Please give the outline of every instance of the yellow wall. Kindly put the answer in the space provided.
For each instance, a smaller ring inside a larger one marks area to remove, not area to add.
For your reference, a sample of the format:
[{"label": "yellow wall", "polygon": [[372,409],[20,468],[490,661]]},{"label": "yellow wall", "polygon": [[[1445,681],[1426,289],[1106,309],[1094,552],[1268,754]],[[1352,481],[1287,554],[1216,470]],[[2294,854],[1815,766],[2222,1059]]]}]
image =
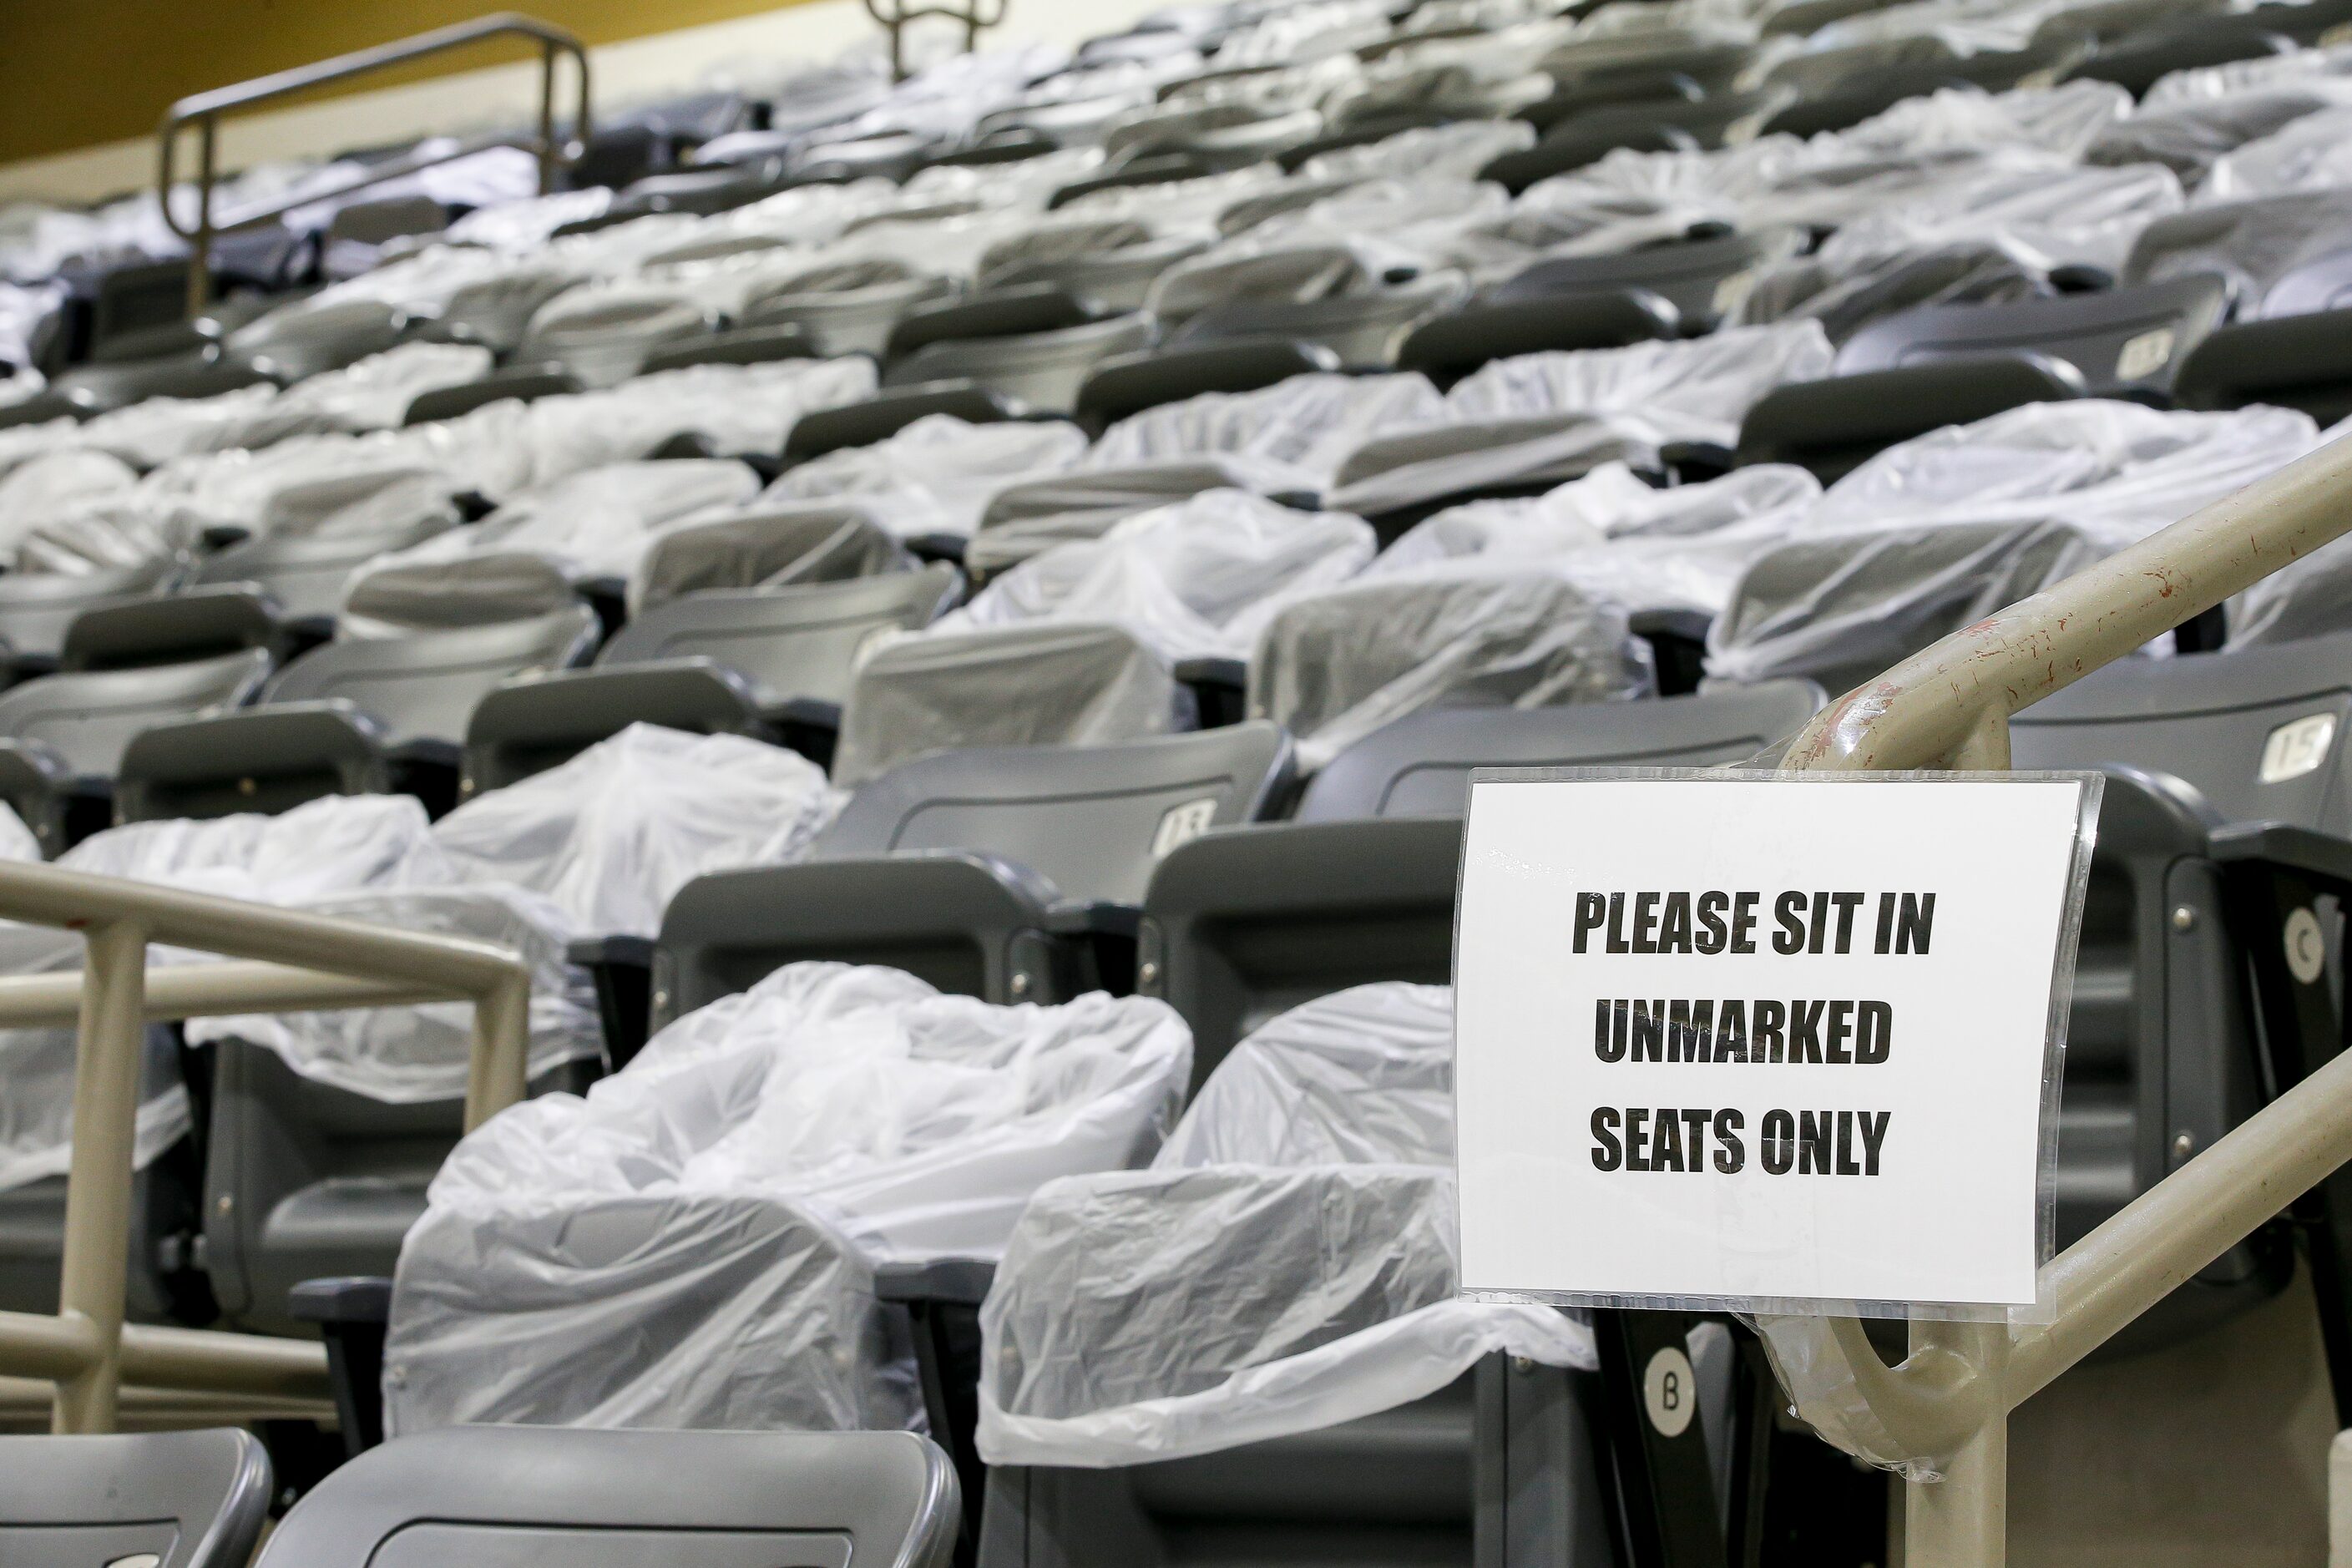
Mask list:
[{"label": "yellow wall", "polygon": [[[483,15],[499,7],[496,0],[0,0],[0,163],[151,133],[164,109],[180,97]],[[773,10],[793,0],[528,0],[514,7],[568,28],[593,46]],[[511,42],[445,56],[411,76],[467,69],[521,56],[522,46]],[[362,79],[348,90],[368,90],[404,79],[391,73]]]}]

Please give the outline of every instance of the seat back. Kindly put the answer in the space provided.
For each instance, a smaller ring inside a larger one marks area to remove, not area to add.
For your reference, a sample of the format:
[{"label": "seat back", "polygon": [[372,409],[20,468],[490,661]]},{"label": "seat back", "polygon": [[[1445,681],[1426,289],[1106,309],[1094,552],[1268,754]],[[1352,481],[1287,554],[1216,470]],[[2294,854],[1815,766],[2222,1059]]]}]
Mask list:
[{"label": "seat back", "polygon": [[276,606],[258,595],[235,586],[199,587],[174,595],[131,598],[95,605],[80,613],[68,626],[58,653],[59,670],[76,672],[155,667],[259,648],[277,656],[284,650],[285,636]]},{"label": "seat back", "polygon": [[42,744],[54,750],[73,774],[100,776],[112,775],[127,743],[142,730],[162,720],[194,717],[213,710],[244,705],[259,691],[272,663],[266,650],[249,650],[162,667],[54,675],[35,679],[0,694],[0,738]]},{"label": "seat back", "polygon": [[1644,289],[1570,296],[1551,296],[1472,305],[1430,318],[1410,331],[1397,353],[1396,368],[1423,374],[1444,387],[1496,359],[1544,351],[1570,351],[1622,347],[1640,342],[1677,336],[1679,317],[1664,299]]},{"label": "seat back", "polygon": [[1781,680],[1652,701],[1578,704],[1553,708],[1432,709],[1397,720],[1343,751],[1316,774],[1302,796],[1293,820],[1305,823],[1406,816],[1459,816],[1466,807],[1470,772],[1486,766],[1706,767],[1741,761],[1793,734],[1826,700],[1821,689],[1808,681]]},{"label": "seat back", "polygon": [[1023,409],[1015,403],[967,379],[953,379],[927,384],[905,385],[866,399],[803,415],[788,434],[782,454],[787,462],[805,461],[835,450],[863,447],[885,440],[916,420],[939,413],[971,423],[991,423],[1021,417]]},{"label": "seat back", "polygon": [[952,603],[961,588],[961,576],[950,566],[936,564],[916,571],[851,581],[786,588],[704,591],[670,600],[635,618],[602,652],[599,666],[701,657],[746,675],[774,697],[837,703],[845,700],[858,651],[878,635],[925,626]]},{"label": "seat back", "polygon": [[1717,317],[1717,292],[1727,281],[1748,270],[1796,253],[1803,237],[1793,228],[1780,227],[1693,238],[1612,256],[1555,258],[1535,261],[1490,290],[1485,298],[1492,303],[1643,289],[1672,305],[1680,322],[1699,326]]},{"label": "seat back", "polygon": [[13,1568],[246,1568],[266,1521],[272,1492],[271,1467],[258,1440],[242,1429],[218,1428],[132,1435],[63,1436],[0,1436],[0,1560]]},{"label": "seat back", "polygon": [[[1206,829],[1260,818],[1285,790],[1292,769],[1290,743],[1276,727],[1257,721],[1192,734],[1102,747],[991,749],[934,754],[899,765],[860,788],[802,865],[708,875],[682,889],[666,912],[656,963],[656,1025],[748,986],[783,963],[811,957],[892,963],[949,991],[1018,1001],[1034,994],[1005,984],[1005,974],[1045,942],[1045,909],[1056,902],[1135,904],[1157,859]],[[940,891],[931,873],[944,861],[978,873],[913,910],[908,900]]]},{"label": "seat back", "polygon": [[1838,355],[1840,374],[1924,366],[1942,361],[2006,354],[2038,354],[2072,365],[2095,395],[2165,395],[2186,355],[2228,314],[2233,289],[2220,274],[2201,273],[2102,292],[2005,303],[1922,307],[1873,322],[1851,338]]},{"label": "seat back", "polygon": [[573,607],[523,620],[379,639],[345,639],[315,649],[290,662],[269,686],[265,701],[344,700],[382,722],[394,742],[420,738],[456,742],[464,736],[467,718],[481,697],[506,679],[526,672],[569,667],[583,660],[593,647],[599,623],[586,607]]},{"label": "seat back", "polygon": [[2020,768],[2129,765],[2182,779],[2231,821],[2284,823],[2352,837],[2352,632],[2281,645],[2168,658],[2118,661],[2021,711],[2011,721],[2012,755]]},{"label": "seat back", "polygon": [[68,627],[83,611],[111,600],[154,592],[171,584],[181,573],[178,562],[157,558],[131,566],[108,568],[87,574],[0,574],[0,638],[20,656],[56,657],[60,651]]},{"label": "seat back", "polygon": [[1288,341],[1256,341],[1158,350],[1116,356],[1099,363],[1087,375],[1076,398],[1074,418],[1093,435],[1136,412],[1208,393],[1240,393],[1261,389],[1297,375],[1338,370],[1339,357],[1328,348]]},{"label": "seat back", "polygon": [[443,1429],[394,1440],[364,1454],[324,1480],[280,1523],[257,1568],[511,1568],[560,1562],[569,1568],[635,1568],[656,1562],[679,1568],[773,1568],[784,1563],[889,1568],[948,1568],[961,1516],[957,1479],[944,1455],[925,1437],[904,1432],[819,1433],[670,1432],[478,1426]]},{"label": "seat back", "polygon": [[343,589],[356,568],[379,555],[415,544],[445,531],[449,524],[442,518],[425,518],[392,530],[350,534],[251,539],[201,559],[191,579],[197,585],[248,584],[274,602],[285,621],[331,621],[340,610]]},{"label": "seat back", "polygon": [[1059,413],[1072,409],[1086,376],[1103,360],[1145,348],[1154,335],[1150,319],[1140,311],[1034,332],[930,342],[892,360],[882,376],[885,386],[963,379],[1028,407]]}]

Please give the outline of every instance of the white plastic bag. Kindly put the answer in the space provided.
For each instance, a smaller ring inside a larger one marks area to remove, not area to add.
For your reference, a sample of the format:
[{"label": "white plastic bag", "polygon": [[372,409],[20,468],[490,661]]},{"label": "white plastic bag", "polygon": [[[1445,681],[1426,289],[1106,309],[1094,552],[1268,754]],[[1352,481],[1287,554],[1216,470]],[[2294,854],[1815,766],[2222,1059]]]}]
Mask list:
[{"label": "white plastic bag", "polygon": [[1042,1187],[1020,1218],[984,1308],[978,1447],[989,1464],[1104,1468],[1202,1454],[1336,1425],[1435,1394],[1496,1350],[1559,1367],[1597,1364],[1589,1328],[1549,1308],[1461,1300],[1452,1188],[1451,995],[1445,989],[1388,984],[1360,987],[1298,1006],[1258,1029],[1220,1066],[1149,1172],[1070,1178]]},{"label": "white plastic bag", "polygon": [[472,798],[433,826],[432,837],[464,882],[509,884],[550,898],[582,932],[654,936],[670,898],[689,879],[712,870],[794,860],[836,813],[846,795],[827,784],[824,771],[791,751],[735,735],[697,735],[639,722],[556,767]]},{"label": "white plastic bag", "polygon": [[388,1426],[403,1434],[460,1420],[682,1427],[842,1429],[921,1425],[909,1356],[872,1301],[871,1268],[879,1261],[996,1255],[1032,1189],[1055,1175],[1127,1166],[1151,1154],[1167,1131],[1190,1070],[1190,1034],[1163,1003],[1094,994],[1061,1006],[990,1007],[889,970],[803,963],[676,1021],[584,1099],[550,1095],[509,1110],[470,1136],[443,1166],[401,1257],[385,1358]]},{"label": "white plastic bag", "polygon": [[900,539],[930,534],[969,535],[992,497],[1010,484],[1066,471],[1087,452],[1086,436],[1066,421],[1007,421],[972,424],[942,413],[917,418],[883,441],[827,453],[792,468],[766,490],[765,499],[786,500],[853,497]]}]

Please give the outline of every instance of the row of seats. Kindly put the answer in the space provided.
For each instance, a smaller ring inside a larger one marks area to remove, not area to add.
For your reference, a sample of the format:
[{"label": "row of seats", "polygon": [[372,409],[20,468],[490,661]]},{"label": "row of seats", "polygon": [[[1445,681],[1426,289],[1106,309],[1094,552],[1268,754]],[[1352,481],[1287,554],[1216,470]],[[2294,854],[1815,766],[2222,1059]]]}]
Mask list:
[{"label": "row of seats", "polygon": [[[892,87],[850,70],[796,79],[764,111],[646,127],[624,187],[483,202],[437,234],[343,231],[338,282],[148,339],[122,331],[0,413],[0,620],[17,684],[0,693],[0,791],[29,826],[15,854],[511,942],[534,964],[533,1101],[459,1141],[464,1028],[431,1011],[215,1021],[152,1035],[131,1260],[142,1317],[328,1337],[356,1463],[291,1515],[333,1529],[335,1500],[471,1423],[928,1428],[964,1562],[1644,1560],[1662,1516],[1749,1552],[1769,1535],[1828,1562],[1829,1519],[1871,1519],[1885,1497],[1780,1425],[1763,1348],[1724,1322],[1452,1301],[1447,1069],[1453,902],[1467,773],[1476,766],[1763,766],[1832,693],[2312,449],[2345,384],[2331,292],[2352,234],[2327,159],[2337,67],[2323,8],[2273,6],[2181,31],[2176,7],[1570,6],[1337,4],[1176,12],[1076,53],[969,56]],[[2341,736],[2352,656],[2328,556],[2019,717],[2018,765],[2109,771],[2073,1008],[2059,1152],[2062,1241],[2113,1214],[2324,1058],[2320,1000],[2280,963],[2262,911],[2344,883]],[[54,1306],[70,1040],[0,1036],[16,1131],[0,1148],[0,1306]],[[2117,1353],[2193,1337],[2284,1289],[2293,1253],[2270,1231],[2180,1289]],[[1672,1342],[1700,1370],[1705,1417],[1678,1448],[1651,1448],[1627,1373]],[[72,943],[26,943],[11,971],[70,964]]]}]

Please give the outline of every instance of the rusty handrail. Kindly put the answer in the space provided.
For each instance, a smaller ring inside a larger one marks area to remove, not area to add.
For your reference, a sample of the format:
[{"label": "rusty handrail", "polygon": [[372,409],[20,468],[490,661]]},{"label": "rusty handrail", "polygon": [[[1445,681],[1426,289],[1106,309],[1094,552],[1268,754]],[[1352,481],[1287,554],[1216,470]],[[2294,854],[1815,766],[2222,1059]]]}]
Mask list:
[{"label": "rusty handrail", "polygon": [[[1852,1319],[1806,1319],[1775,1324],[1775,1332],[1801,1335],[1820,1364],[1846,1375],[1884,1429],[1915,1449],[1951,1447],[1942,1481],[1909,1484],[1905,1515],[1908,1568],[1995,1568],[2005,1560],[2007,1415],[2352,1156],[2352,1052],[2310,1075],[2058,1256],[2042,1271],[2056,1318],[2045,1326],[1914,1321],[1908,1359],[1887,1368]],[[2333,442],[2136,544],[1929,647],[1831,704],[1789,747],[1783,765],[1800,771],[2006,768],[2010,763],[2009,717],[2352,531],[2352,437]]]},{"label": "rusty handrail", "polygon": [[[163,222],[191,246],[188,314],[193,319],[210,300],[210,247],[215,236],[269,221],[299,207],[334,199],[493,147],[516,146],[533,152],[539,162],[541,192],[553,189],[559,166],[577,156],[590,134],[590,69],[585,44],[567,30],[520,13],[499,13],[180,99],[166,110],[159,125],[158,177]],[[527,38],[537,43],[541,65],[537,133],[467,139],[451,152],[407,156],[376,166],[347,184],[217,222],[212,212],[219,121],[226,115],[327,85],[500,37]],[[193,125],[198,136],[194,226],[184,227],[173,209],[176,151],[181,133]],[[559,55],[571,57],[577,69],[576,96],[570,134],[560,142],[555,133],[556,64]]]}]

